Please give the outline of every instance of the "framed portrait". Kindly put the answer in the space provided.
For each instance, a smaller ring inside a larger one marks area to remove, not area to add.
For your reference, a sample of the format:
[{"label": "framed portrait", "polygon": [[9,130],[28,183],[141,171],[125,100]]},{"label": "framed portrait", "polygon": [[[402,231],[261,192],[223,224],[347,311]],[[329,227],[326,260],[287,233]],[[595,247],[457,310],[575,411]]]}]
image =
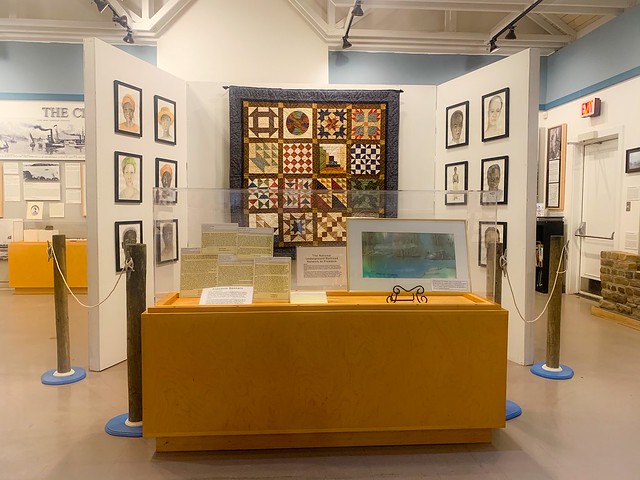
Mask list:
[{"label": "framed portrait", "polygon": [[510,89],[508,87],[495,91],[482,96],[482,141],[484,142],[509,137],[509,95]]},{"label": "framed portrait", "polygon": [[[468,190],[468,162],[465,161],[445,165],[445,188],[447,191]],[[467,193],[445,193],[445,205],[467,205]]]},{"label": "framed portrait", "polygon": [[481,204],[486,205],[490,205],[495,203],[500,204],[508,204],[508,156],[501,156],[481,159],[481,188],[483,192],[480,199]]},{"label": "framed portrait", "polygon": [[502,243],[503,253],[507,248],[507,223],[504,222],[479,221],[479,228],[478,251],[478,266],[487,266],[487,244],[491,242]]},{"label": "framed portrait", "polygon": [[176,102],[160,96],[154,95],[154,102],[155,136],[155,141],[171,145],[176,145],[176,129],[175,125],[176,106]]},{"label": "framed portrait", "polygon": [[156,158],[155,173],[155,186],[157,188],[154,200],[156,204],[177,204],[177,162],[172,160],[161,158]]},{"label": "framed portrait", "polygon": [[347,224],[348,289],[364,291],[391,291],[396,284],[408,290],[420,284],[427,291],[434,291],[436,283],[456,282],[458,287],[451,286],[455,289],[469,287],[469,274],[467,253],[466,220],[421,220],[364,218],[348,217]]},{"label": "framed portrait", "polygon": [[566,144],[567,126],[565,123],[557,126],[549,128],[547,132],[546,165],[545,194],[545,208],[550,209],[562,209],[564,206],[564,197]]},{"label": "framed portrait", "polygon": [[124,247],[125,245],[139,243],[143,243],[142,230],[142,220],[137,220],[135,221],[127,221],[115,222],[115,268],[117,273],[124,269],[126,258]]},{"label": "framed portrait", "polygon": [[162,264],[174,262],[178,260],[178,219],[172,219],[170,220],[156,220],[155,225],[155,238],[156,264]]},{"label": "framed portrait", "polygon": [[120,203],[142,203],[142,156],[135,154],[117,151],[114,154],[114,186],[115,202]]},{"label": "framed portrait", "polygon": [[626,155],[625,172],[628,173],[634,173],[640,171],[640,147],[630,149],[626,151]]},{"label": "framed portrait", "polygon": [[142,137],[142,89],[115,79],[114,84],[114,128],[116,133],[137,137]]},{"label": "framed portrait", "polygon": [[446,134],[446,149],[468,145],[468,138],[469,124],[468,119],[469,105],[469,101],[446,107],[446,124],[445,128]]}]

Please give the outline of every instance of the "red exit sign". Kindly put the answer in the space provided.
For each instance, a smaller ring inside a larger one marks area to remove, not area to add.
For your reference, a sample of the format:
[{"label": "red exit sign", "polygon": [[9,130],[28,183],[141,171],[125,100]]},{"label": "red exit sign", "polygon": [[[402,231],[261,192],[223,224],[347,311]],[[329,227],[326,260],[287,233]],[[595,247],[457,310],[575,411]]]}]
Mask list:
[{"label": "red exit sign", "polygon": [[581,104],[581,117],[584,118],[591,117],[595,117],[600,115],[601,105],[601,100],[596,97],[592,98]]}]

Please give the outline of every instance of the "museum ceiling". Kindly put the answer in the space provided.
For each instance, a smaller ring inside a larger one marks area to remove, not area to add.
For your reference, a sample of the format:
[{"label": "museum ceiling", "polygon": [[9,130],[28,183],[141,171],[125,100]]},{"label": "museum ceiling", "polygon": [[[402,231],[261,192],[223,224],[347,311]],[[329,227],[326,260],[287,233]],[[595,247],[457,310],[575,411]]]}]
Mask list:
[{"label": "museum ceiling", "polygon": [[[427,53],[483,54],[487,52],[489,40],[510,24],[532,4],[532,0],[362,0],[363,15],[354,17],[349,34],[352,51],[375,51]],[[79,42],[86,37],[96,37],[111,43],[123,43],[123,28],[114,23],[108,11],[100,14],[92,0],[3,0],[0,4],[0,40]],[[511,54],[530,47],[539,48],[543,54],[549,54],[569,44],[623,13],[627,9],[639,4],[640,0],[544,0],[518,22],[515,29],[516,39],[506,40],[503,33],[499,38],[500,54]],[[166,27],[191,3],[210,0],[109,0],[118,15],[127,15],[129,25],[133,31],[136,44],[153,45]],[[301,15],[326,43],[330,50],[340,50],[355,0],[286,0]]]}]

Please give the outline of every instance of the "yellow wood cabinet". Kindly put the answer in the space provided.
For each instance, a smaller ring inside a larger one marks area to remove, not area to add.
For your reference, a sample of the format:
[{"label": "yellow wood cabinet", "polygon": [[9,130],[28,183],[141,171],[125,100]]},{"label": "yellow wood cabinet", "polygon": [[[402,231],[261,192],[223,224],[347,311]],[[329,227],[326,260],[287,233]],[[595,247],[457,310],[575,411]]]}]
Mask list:
[{"label": "yellow wood cabinet", "polygon": [[428,304],[385,303],[385,294],[369,292],[328,292],[328,304],[197,305],[197,299],[179,298],[176,293],[148,309],[142,316],[143,393],[143,436],[156,438],[157,451],[314,447],[335,446],[491,442],[491,429],[504,427],[506,394],[507,311],[473,294],[428,294]]},{"label": "yellow wood cabinet", "polygon": [[[16,293],[53,293],[53,272],[54,264],[53,259],[48,260],[47,247],[47,242],[9,242],[8,247],[8,265],[9,287],[14,288]],[[71,288],[77,292],[86,292],[87,286],[87,249],[86,240],[66,240],[67,280]]]}]

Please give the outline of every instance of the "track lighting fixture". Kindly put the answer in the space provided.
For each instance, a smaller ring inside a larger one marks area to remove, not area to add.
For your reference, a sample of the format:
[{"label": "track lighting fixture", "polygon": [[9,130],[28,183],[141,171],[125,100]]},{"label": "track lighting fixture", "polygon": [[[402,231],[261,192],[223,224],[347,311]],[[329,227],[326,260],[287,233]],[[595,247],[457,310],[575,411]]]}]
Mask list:
[{"label": "track lighting fixture", "polygon": [[132,30],[129,28],[127,28],[127,32],[124,38],[123,37],[123,41],[129,44],[133,44],[134,43],[133,34]]},{"label": "track lighting fixture", "polygon": [[362,0],[355,0],[355,4],[351,14],[354,16],[362,16],[365,14],[364,13],[362,9]]},{"label": "track lighting fixture", "polygon": [[124,28],[128,28],[128,23],[126,15],[118,16],[117,13],[113,12],[113,16],[112,19],[114,23],[118,23],[119,24]]},{"label": "track lighting fixture", "polygon": [[493,53],[495,51],[499,50],[499,48],[496,43],[496,39],[494,38],[490,40],[489,45],[489,53]]},{"label": "track lighting fixture", "polygon": [[347,49],[351,47],[352,45],[348,40],[348,39],[347,35],[346,35],[342,37],[342,47],[343,49]]},{"label": "track lighting fixture", "polygon": [[513,26],[510,26],[508,31],[506,35],[505,34],[505,39],[512,40],[516,40],[517,38],[515,32],[515,25],[511,25]]},{"label": "track lighting fixture", "polygon": [[493,36],[489,41],[489,53],[491,53],[498,50],[499,48],[496,43],[498,38],[504,33],[507,32],[504,38],[508,40],[516,40],[515,28],[518,21],[524,17],[544,0],[537,0],[528,7],[508,24]]},{"label": "track lighting fixture", "polygon": [[99,13],[101,13],[109,7],[109,3],[107,1],[103,0],[93,0],[96,5],[97,9],[98,9]]},{"label": "track lighting fixture", "polygon": [[349,33],[355,16],[363,16],[364,14],[362,10],[361,4],[362,0],[355,0],[355,3],[350,15],[349,21],[344,35],[342,38],[343,43],[342,44],[342,48],[345,49],[350,48],[352,45],[348,40]]}]

